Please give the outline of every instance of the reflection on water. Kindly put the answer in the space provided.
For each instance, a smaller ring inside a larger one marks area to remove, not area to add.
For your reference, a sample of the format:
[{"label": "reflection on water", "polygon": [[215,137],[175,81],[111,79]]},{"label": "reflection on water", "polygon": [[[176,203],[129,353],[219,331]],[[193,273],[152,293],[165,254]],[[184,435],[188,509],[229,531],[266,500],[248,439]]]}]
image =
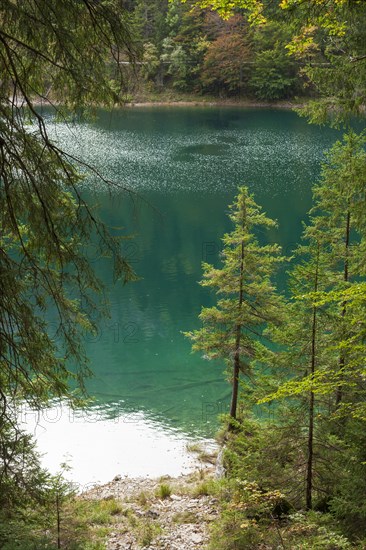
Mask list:
[{"label": "reflection on water", "polygon": [[[88,177],[84,184],[85,198],[99,206],[101,216],[116,235],[133,234],[134,238],[121,246],[142,280],[126,286],[112,284],[112,269],[108,262],[96,256],[92,245],[87,251],[88,257],[110,292],[111,318],[101,324],[98,335],[86,338],[85,343],[95,377],[88,382],[88,388],[106,415],[101,422],[87,425],[85,431],[101,453],[98,438],[110,433],[110,439],[102,443],[105,454],[123,456],[124,446],[141,445],[132,438],[142,430],[132,430],[130,424],[115,422],[126,411],[137,410],[143,424],[160,438],[162,426],[180,429],[187,434],[202,437],[212,436],[217,428],[217,415],[226,410],[230,389],[223,376],[223,365],[190,353],[190,344],[181,333],[197,327],[201,305],[209,305],[213,298],[199,284],[202,261],[218,264],[221,246],[220,237],[231,228],[227,216],[227,205],[232,202],[238,185],[247,184],[269,216],[278,220],[280,227],[258,237],[263,241],[278,241],[289,254],[300,235],[302,222],[311,202],[311,184],[316,179],[323,153],[338,135],[336,131],[308,125],[294,113],[281,111],[206,108],[181,109],[147,109],[101,112],[98,122],[69,126],[49,120],[50,133],[70,152],[96,166],[104,177],[115,180],[139,194],[143,200],[115,191],[110,195],[95,177]],[[68,449],[78,442],[76,433],[69,438]],[[70,429],[72,435],[79,425],[74,423]],[[92,452],[85,440],[86,453]],[[159,424],[150,424],[153,416]]]},{"label": "reflection on water", "polygon": [[55,406],[38,413],[24,408],[21,415],[23,426],[36,437],[40,453],[44,455],[43,463],[53,474],[61,470],[61,465],[66,463],[71,470],[65,472],[65,477],[76,483],[79,491],[85,491],[89,485],[106,483],[116,475],[135,477],[145,476],[158,477],[165,475],[176,476],[192,471],[197,465],[195,458],[186,450],[190,439],[179,431],[171,429],[141,412],[122,412],[116,417],[115,412],[122,407],[116,402],[113,406],[113,413],[108,417],[108,407],[95,408],[82,412],[75,412],[65,405]]},{"label": "reflection on water", "polygon": [[[269,188],[272,196],[293,190],[302,195],[318,172],[318,164],[323,152],[334,141],[337,131],[307,125],[305,121],[292,112],[248,109],[190,108],[184,109],[142,108],[114,111],[110,113],[101,112],[98,122],[73,126],[58,123],[52,127],[55,137],[74,153],[98,167],[103,175],[116,179],[132,189],[142,192],[158,192],[221,193],[230,189],[234,191],[239,184],[246,183],[262,193]],[[95,187],[101,186],[94,179]]]}]

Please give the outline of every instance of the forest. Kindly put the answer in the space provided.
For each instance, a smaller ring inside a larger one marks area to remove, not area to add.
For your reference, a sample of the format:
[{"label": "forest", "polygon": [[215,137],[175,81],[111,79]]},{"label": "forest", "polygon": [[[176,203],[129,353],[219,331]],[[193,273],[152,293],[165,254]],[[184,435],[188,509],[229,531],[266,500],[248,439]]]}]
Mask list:
[{"label": "forest", "polygon": [[[130,0],[127,4],[138,49],[138,65],[131,79],[130,88],[131,97],[163,97],[167,90],[172,94],[191,94],[205,97],[234,98],[248,98],[259,101],[269,101],[311,98],[322,93],[326,82],[320,83],[313,75],[322,68],[323,80],[325,76],[325,69],[333,69],[350,49],[361,49],[355,56],[354,63],[362,54],[362,20],[355,12],[351,1],[349,9],[352,21],[347,21],[348,27],[352,27],[352,35],[347,37],[347,47],[344,51],[343,28],[337,29],[337,15],[333,16],[331,7],[325,17],[323,2],[312,2],[299,7],[296,2],[266,2],[264,7],[258,2],[222,2],[217,10],[211,10],[213,3],[188,0],[183,3],[179,0],[153,0],[147,4],[144,0]],[[295,8],[303,12],[292,17]],[[340,2],[340,8],[344,9],[344,3]],[[332,38],[326,41],[326,34]]]},{"label": "forest", "polygon": [[[218,514],[210,525],[209,541],[202,547],[214,550],[267,549],[329,549],[365,548],[366,542],[366,324],[366,137],[363,131],[366,99],[366,4],[357,0],[210,0],[82,0],[6,0],[0,4],[0,190],[1,212],[0,257],[0,548],[5,550],[102,549],[119,524],[140,534],[135,548],[159,548],[160,531],[151,512],[147,523],[129,513],[114,499],[82,499],[62,474],[53,475],[43,468],[33,437],[20,428],[17,409],[23,402],[40,411],[54,400],[67,400],[75,410],[88,406],[85,379],[91,374],[83,341],[84,332],[95,334],[102,317],[108,314],[104,286],[86,251],[93,237],[98,236],[98,256],[109,259],[111,278],[118,284],[133,285],[139,276],[120,244],[132,236],[116,235],[83,196],[85,173],[98,179],[112,194],[118,190],[133,198],[134,194],[122,181],[112,181],[88,162],[63,150],[51,137],[39,104],[53,106],[62,121],[97,117],[97,107],[113,109],[135,101],[160,101],[197,97],[210,100],[296,101],[298,113],[310,123],[341,129],[343,134],[327,152],[317,181],[313,182],[312,203],[300,242],[285,254],[276,243],[263,243],[260,236],[276,227],[243,181],[229,209],[231,230],[223,235],[219,263],[203,262],[201,286],[212,292],[213,306],[201,308],[199,329],[185,332],[193,350],[222,364],[232,397],[229,412],[223,415],[218,439],[222,452],[223,478],[201,482],[197,495],[213,497]],[[164,483],[155,498],[169,502],[171,491]],[[49,332],[48,310],[55,311],[56,336]],[[276,272],[285,272],[286,289],[277,289]]]},{"label": "forest", "polygon": [[[139,82],[135,94],[156,94],[168,88],[173,93],[189,94],[227,98],[251,98],[268,101],[289,99],[299,96],[311,95],[312,91],[309,82],[299,69],[304,65],[303,59],[289,56],[286,47],[291,37],[291,30],[285,20],[278,19],[263,27],[250,27],[244,11],[239,10],[228,19],[223,19],[217,12],[198,6],[193,6],[193,2],[182,3],[178,0],[173,2],[155,0],[147,4],[144,0],[130,4],[133,22],[141,53],[141,64],[138,68]],[[317,62],[324,61],[324,57],[320,51],[315,58]]]}]

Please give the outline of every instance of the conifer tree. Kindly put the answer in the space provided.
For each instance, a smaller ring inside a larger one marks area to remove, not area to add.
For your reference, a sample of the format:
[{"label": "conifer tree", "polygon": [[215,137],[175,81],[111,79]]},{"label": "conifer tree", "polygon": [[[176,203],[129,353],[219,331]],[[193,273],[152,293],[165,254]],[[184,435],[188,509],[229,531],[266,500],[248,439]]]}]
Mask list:
[{"label": "conifer tree", "polygon": [[[22,1],[3,1],[0,6],[0,228],[0,407],[7,414],[7,399],[16,394],[39,407],[50,397],[74,396],[68,384],[73,378],[82,389],[82,379],[88,372],[81,344],[83,331],[93,328],[93,323],[101,306],[97,296],[101,284],[87,259],[85,252],[92,235],[96,235],[103,255],[113,258],[115,276],[126,281],[134,278],[133,271],[121,253],[120,239],[114,237],[83,198],[80,187],[83,177],[77,169],[78,160],[60,149],[50,136],[44,119],[35,102],[42,100],[45,104],[59,103],[79,112],[99,103],[112,105],[121,100],[123,75],[119,61],[124,58],[132,61],[134,47],[128,24],[129,16],[119,0],[105,2],[60,0]],[[48,333],[45,312],[50,307],[57,313],[57,330],[54,338]],[[97,174],[91,167],[81,163],[85,172]],[[75,371],[70,370],[70,360],[74,361]],[[111,69],[111,62],[115,62],[115,73]],[[100,176],[101,183],[108,182]]]},{"label": "conifer tree", "polygon": [[275,228],[275,222],[267,217],[256,203],[246,187],[242,187],[231,209],[230,218],[234,225],[234,229],[223,237],[222,268],[216,268],[208,263],[203,263],[203,279],[200,284],[215,290],[218,297],[217,304],[209,308],[203,307],[199,317],[203,325],[201,329],[186,334],[193,342],[192,351],[203,351],[206,359],[222,359],[227,363],[229,378],[232,384],[230,415],[235,420],[237,416],[237,410],[240,372],[247,376],[251,373],[251,362],[258,357],[260,345],[259,341],[266,323],[280,320],[281,299],[276,290],[271,279],[277,265],[282,259],[280,255],[280,247],[276,244],[261,245],[256,237],[259,230]]},{"label": "conifer tree", "polygon": [[[135,277],[121,250],[121,239],[111,233],[82,195],[81,183],[86,173],[98,175],[96,170],[62,150],[51,137],[38,102],[54,107],[60,116],[65,111],[79,114],[101,104],[111,106],[123,101],[125,74],[121,60],[133,63],[136,53],[125,3],[118,0],[26,0],[3,0],[0,4],[0,390],[0,547],[19,547],[11,535],[12,515],[29,521],[24,510],[43,498],[45,479],[29,437],[21,432],[13,405],[17,397],[40,409],[51,398],[64,398],[76,405],[84,389],[83,380],[89,371],[82,343],[86,330],[93,330],[99,314],[105,311],[105,299],[99,299],[103,286],[88,260],[86,251],[93,237],[98,244],[101,256],[111,257],[114,277],[127,282]],[[50,310],[56,314],[56,329],[51,331],[46,314]],[[99,175],[101,185],[111,183]],[[41,547],[36,542],[21,547]],[[122,185],[115,181],[115,186],[122,190]]]},{"label": "conifer tree", "polygon": [[[297,253],[304,259],[291,272],[292,302],[289,306],[289,315],[285,330],[272,335],[278,343],[287,349],[279,354],[278,362],[289,365],[288,375],[292,378],[281,386],[277,393],[271,396],[279,398],[288,397],[305,400],[307,404],[306,501],[307,509],[312,507],[315,447],[320,422],[358,411],[357,417],[363,408],[359,405],[366,399],[363,387],[364,361],[365,350],[363,324],[365,302],[360,295],[365,274],[364,261],[366,223],[364,214],[366,201],[366,154],[364,148],[365,139],[351,131],[344,136],[344,143],[337,142],[328,154],[327,161],[323,167],[320,183],[314,188],[315,205],[311,211],[310,222],[304,232],[305,245],[299,247]],[[317,414],[315,416],[315,397],[320,401]],[[328,398],[328,409],[324,405],[324,398]],[[324,449],[316,454],[322,459]],[[334,435],[334,428],[329,427],[328,432]],[[343,438],[344,427],[338,435]]]},{"label": "conifer tree", "polygon": [[[300,450],[295,477],[301,476],[297,481],[300,488],[299,494],[305,493],[306,508],[311,509],[313,505],[314,477],[319,477],[316,461],[319,426],[322,417],[317,410],[320,406],[313,390],[314,381],[323,377],[328,369],[333,369],[336,358],[329,350],[329,313],[314,300],[314,295],[326,289],[328,280],[325,257],[318,241],[307,239],[307,227],[304,233],[306,243],[298,247],[294,254],[298,261],[290,273],[290,299],[287,304],[286,319],[280,329],[270,327],[271,336],[277,348],[269,357],[269,363],[277,374],[277,384],[281,384],[280,374],[288,379],[272,397],[280,398],[291,395],[294,401],[290,418],[281,418],[280,422],[288,425],[295,424],[301,429],[296,430],[297,445]],[[300,481],[305,478],[305,485]]]},{"label": "conifer tree", "polygon": [[[320,393],[333,393],[335,405],[339,406],[341,401],[346,398],[347,388],[352,388],[363,367],[363,331],[358,331],[358,326],[363,326],[363,316],[361,308],[364,304],[360,296],[366,274],[364,261],[366,228],[365,208],[366,204],[366,166],[365,137],[351,131],[344,136],[343,143],[338,141],[330,151],[322,170],[321,181],[314,189],[315,206],[311,211],[311,222],[305,231],[304,237],[310,242],[319,244],[326,274],[326,285],[315,293],[309,293],[309,298],[313,300],[314,304],[327,305],[332,324],[330,328],[332,337],[329,346],[333,353],[338,352],[338,362],[331,369],[327,369],[326,376],[319,376],[316,380],[316,390]],[[358,324],[355,317],[357,311],[359,317]],[[352,305],[351,312],[348,304]]]},{"label": "conifer tree", "polygon": [[[322,179],[321,183],[315,187],[314,195],[316,204],[313,210],[314,222],[311,233],[319,238],[323,249],[327,251],[327,259],[331,288],[331,292],[343,292],[361,277],[365,277],[364,256],[364,251],[366,232],[365,208],[366,204],[366,168],[365,137],[350,131],[344,138],[344,144],[338,141],[329,152],[327,163],[323,166]],[[339,299],[338,304],[338,312],[337,321],[334,327],[334,335],[340,344],[354,337],[354,329],[349,322],[347,308],[347,300]],[[342,382],[354,354],[343,345],[339,345],[339,357],[338,380],[336,395],[336,404],[339,405],[343,398],[344,394]]]}]

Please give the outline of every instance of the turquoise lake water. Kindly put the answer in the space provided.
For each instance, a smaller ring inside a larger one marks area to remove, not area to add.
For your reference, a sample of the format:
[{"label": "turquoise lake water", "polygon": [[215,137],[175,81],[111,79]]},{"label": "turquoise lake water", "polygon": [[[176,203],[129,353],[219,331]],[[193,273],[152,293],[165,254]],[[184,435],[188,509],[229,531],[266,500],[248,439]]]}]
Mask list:
[{"label": "turquoise lake water", "polygon": [[[309,125],[291,111],[223,108],[156,108],[130,109],[100,113],[97,121],[72,125],[48,122],[51,133],[66,149],[98,168],[105,178],[117,181],[135,193],[131,196],[119,190],[108,193],[96,177],[89,177],[84,184],[87,199],[99,206],[100,215],[115,233],[135,235],[133,240],[126,242],[122,248],[142,280],[125,286],[112,284],[111,265],[98,259],[92,245],[87,254],[110,291],[111,319],[102,322],[98,336],[86,338],[86,347],[95,376],[86,385],[95,398],[100,420],[113,422],[125,414],[141,414],[164,429],[199,437],[211,437],[217,428],[217,414],[226,411],[231,389],[222,375],[223,365],[203,360],[199,355],[190,353],[190,344],[181,333],[196,327],[201,306],[211,304],[212,297],[197,284],[201,277],[201,261],[219,263],[220,237],[231,228],[227,216],[227,206],[232,202],[238,186],[247,184],[269,216],[278,220],[279,228],[259,238],[280,243],[288,254],[300,237],[302,223],[311,204],[311,186],[317,179],[324,151],[341,135],[338,131]],[[279,285],[283,287],[284,273],[279,275]]]}]

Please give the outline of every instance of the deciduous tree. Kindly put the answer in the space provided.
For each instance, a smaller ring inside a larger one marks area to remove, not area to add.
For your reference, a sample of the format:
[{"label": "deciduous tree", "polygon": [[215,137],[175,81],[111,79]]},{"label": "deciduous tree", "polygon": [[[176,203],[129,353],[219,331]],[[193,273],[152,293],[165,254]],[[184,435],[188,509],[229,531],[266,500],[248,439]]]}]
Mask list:
[{"label": "deciduous tree", "polygon": [[210,43],[204,58],[203,68],[201,76],[202,82],[205,89],[222,95],[239,94],[248,89],[248,82],[251,69],[250,63],[254,57],[250,47],[248,39],[245,33],[245,24],[242,18],[237,17],[234,22],[233,18],[216,39]]}]

